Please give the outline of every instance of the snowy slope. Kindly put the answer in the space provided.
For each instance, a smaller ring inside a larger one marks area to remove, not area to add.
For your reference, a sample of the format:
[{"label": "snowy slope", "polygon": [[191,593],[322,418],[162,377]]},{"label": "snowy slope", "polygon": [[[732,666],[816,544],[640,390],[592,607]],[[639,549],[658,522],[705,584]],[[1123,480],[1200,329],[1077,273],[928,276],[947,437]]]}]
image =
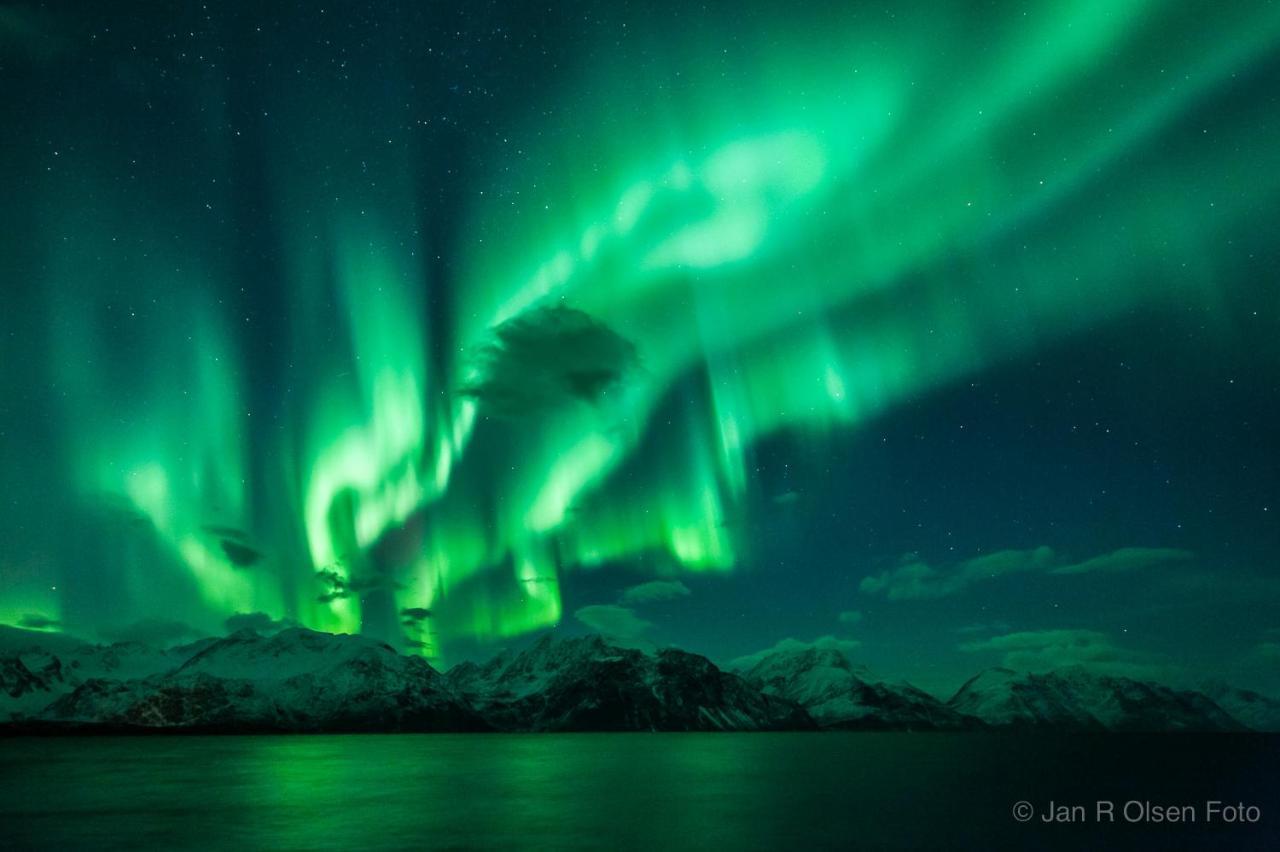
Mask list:
[{"label": "snowy slope", "polygon": [[810,729],[814,724],[802,710],[789,702],[764,695],[739,677],[722,671],[704,657],[671,648],[651,652],[617,646],[598,636],[560,640],[547,636],[520,655],[497,659],[482,667],[467,663],[456,667],[446,676],[452,685],[463,692],[494,726],[506,730],[562,731],[577,730],[737,730]]},{"label": "snowy slope", "polygon": [[96,645],[65,635],[0,626],[0,722],[15,717],[29,717],[89,680],[98,679],[125,680],[143,678],[169,670],[183,662],[200,643],[170,650],[156,649],[134,642],[123,642],[110,645]]},{"label": "snowy slope", "polygon": [[767,694],[781,697],[803,706],[820,726],[828,728],[916,730],[969,728],[981,726],[977,722],[948,707],[936,698],[906,683],[888,683],[877,678],[864,667],[854,665],[839,649],[805,648],[778,651],[768,655],[745,672],[745,678]]},{"label": "snowy slope", "polygon": [[1255,731],[1280,732],[1280,701],[1262,695],[1254,691],[1234,688],[1220,682],[1216,682],[1205,685],[1203,692],[1233,717]]},{"label": "snowy slope", "polygon": [[954,710],[981,718],[990,725],[1000,727],[1044,727],[1062,730],[1156,731],[1215,731],[1240,730],[1245,728],[1205,694],[1175,690],[1150,682],[1091,673],[1078,666],[1041,674],[1018,673],[1005,669],[992,669],[981,673],[966,683],[948,703]]},{"label": "snowy slope", "polygon": [[[21,717],[36,722],[138,728],[220,730],[469,730],[487,727],[447,686],[442,677],[421,658],[401,656],[385,644],[360,637],[327,634],[296,628],[266,638],[246,630],[222,639],[149,655],[135,649],[115,646],[95,650],[60,648],[93,677],[45,678],[44,691],[28,688],[28,698],[9,707]],[[69,668],[61,657],[44,652],[62,672]],[[20,657],[7,658],[11,663],[34,658],[37,652],[29,650]],[[10,676],[16,683],[24,674],[15,670]]]}]

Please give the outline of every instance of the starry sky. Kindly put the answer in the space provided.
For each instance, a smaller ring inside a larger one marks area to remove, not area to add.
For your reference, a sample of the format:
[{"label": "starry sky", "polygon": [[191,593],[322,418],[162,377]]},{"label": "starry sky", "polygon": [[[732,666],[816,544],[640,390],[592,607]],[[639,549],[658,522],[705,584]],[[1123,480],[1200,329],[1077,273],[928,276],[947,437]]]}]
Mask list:
[{"label": "starry sky", "polygon": [[443,666],[557,630],[686,647],[727,663],[776,646],[833,645],[882,673],[944,692],[987,665],[1043,670],[1066,665],[1193,684],[1212,678],[1280,694],[1280,144],[1280,8],[1274,4],[1088,0],[970,3],[443,2],[3,3],[0,14],[0,623],[102,639],[162,642],[284,624],[373,635]]}]

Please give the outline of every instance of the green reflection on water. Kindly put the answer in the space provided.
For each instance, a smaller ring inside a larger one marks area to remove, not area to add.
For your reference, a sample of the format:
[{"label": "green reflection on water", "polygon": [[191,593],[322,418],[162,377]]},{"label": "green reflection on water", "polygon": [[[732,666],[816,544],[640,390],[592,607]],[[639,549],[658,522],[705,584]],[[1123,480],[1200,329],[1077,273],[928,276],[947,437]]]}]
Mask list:
[{"label": "green reflection on water", "polygon": [[[1213,797],[1259,801],[1269,789],[1280,742],[1259,737],[1121,736],[1053,738],[1024,735],[800,734],[571,734],[567,735],[410,735],[87,738],[8,740],[0,751],[0,816],[7,848],[254,849],[547,848],[710,849],[871,847],[959,848],[969,842],[1027,842],[1007,813],[1018,799],[1076,801],[1133,795],[1172,801],[1203,799],[1211,783]],[[1054,832],[1034,837],[1037,845],[1079,847],[1087,829],[1077,833]],[[1231,841],[1250,844],[1268,828],[1234,831]],[[1214,826],[1188,826],[1186,838],[1213,836]],[[1212,759],[1215,777],[1206,780],[1202,767]]]}]

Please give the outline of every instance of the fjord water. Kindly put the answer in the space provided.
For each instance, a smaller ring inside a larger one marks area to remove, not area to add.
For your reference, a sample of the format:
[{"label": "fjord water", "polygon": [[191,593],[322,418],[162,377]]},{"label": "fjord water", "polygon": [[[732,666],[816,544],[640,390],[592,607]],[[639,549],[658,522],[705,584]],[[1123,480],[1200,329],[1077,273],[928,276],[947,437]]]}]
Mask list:
[{"label": "fjord water", "polygon": [[[408,735],[36,738],[0,740],[0,824],[4,848],[291,849],[508,848],[764,849],[775,848],[1062,848],[1138,846],[1157,848],[1262,848],[1280,843],[1280,784],[1275,777],[1280,739],[1260,736],[1065,736],[869,733],[831,734]],[[1257,823],[1044,824],[1038,816],[1051,802],[1092,804],[1101,799],[1202,807],[1210,799],[1257,805],[1262,815]],[[1031,803],[1038,815],[1023,825],[1010,811],[1019,800]]]}]

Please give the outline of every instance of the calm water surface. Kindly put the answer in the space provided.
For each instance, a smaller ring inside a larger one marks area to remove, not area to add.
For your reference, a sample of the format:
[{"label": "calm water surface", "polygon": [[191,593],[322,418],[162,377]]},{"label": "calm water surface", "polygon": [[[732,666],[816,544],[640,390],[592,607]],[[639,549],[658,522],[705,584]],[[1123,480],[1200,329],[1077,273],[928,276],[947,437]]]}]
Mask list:
[{"label": "calm water surface", "polygon": [[[1272,737],[1024,737],[985,735],[837,734],[441,735],[0,739],[0,848],[299,849],[508,848],[578,849],[957,848],[1071,848],[1128,846],[1250,849],[1280,846],[1280,739]],[[1098,824],[1091,818],[1097,799],[1196,805],[1203,819],[1194,824]],[[1203,810],[1208,799],[1254,804],[1263,814],[1256,824],[1205,824]],[[1038,817],[1050,803],[1087,803],[1091,819],[1083,824],[1044,824]],[[1038,815],[1023,825],[1013,819],[1011,809],[1021,799],[1030,803]]]}]

